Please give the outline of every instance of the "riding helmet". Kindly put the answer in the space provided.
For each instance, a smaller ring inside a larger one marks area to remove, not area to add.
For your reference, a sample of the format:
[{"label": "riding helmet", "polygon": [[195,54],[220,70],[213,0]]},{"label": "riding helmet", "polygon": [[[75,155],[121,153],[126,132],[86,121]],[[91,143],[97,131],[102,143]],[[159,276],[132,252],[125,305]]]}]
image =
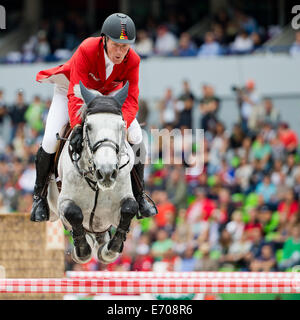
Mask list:
[{"label": "riding helmet", "polygon": [[119,43],[131,44],[135,42],[136,36],[136,30],[135,25],[132,19],[128,15],[121,13],[114,13],[106,18],[102,26],[101,35],[104,35],[108,37],[112,40]]}]

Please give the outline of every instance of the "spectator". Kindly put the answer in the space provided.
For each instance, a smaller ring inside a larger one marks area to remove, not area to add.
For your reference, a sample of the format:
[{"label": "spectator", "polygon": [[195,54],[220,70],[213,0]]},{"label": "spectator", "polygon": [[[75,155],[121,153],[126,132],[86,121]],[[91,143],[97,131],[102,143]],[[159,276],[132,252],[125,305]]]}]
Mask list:
[{"label": "spectator", "polygon": [[249,159],[252,147],[252,138],[248,136],[247,138],[247,136],[243,139],[242,144],[242,146],[238,148],[237,153],[236,151],[237,156],[241,158],[243,157]]},{"label": "spectator", "polygon": [[267,143],[270,143],[272,140],[276,138],[276,132],[273,128],[271,123],[269,122],[265,122],[262,126],[261,132],[264,139]]},{"label": "spectator", "polygon": [[24,115],[28,126],[39,133],[43,132],[44,126],[42,119],[42,116],[45,108],[44,104],[39,96],[35,96],[33,101],[28,107]]},{"label": "spectator", "polygon": [[186,208],[186,199],[187,187],[185,182],[184,182],[182,169],[179,167],[175,167],[171,172],[166,184],[166,190],[168,194],[168,196],[170,200],[174,205],[177,211],[178,210]]},{"label": "spectator", "polygon": [[174,55],[182,57],[186,57],[195,56],[197,55],[197,49],[195,43],[191,40],[191,36],[187,32],[183,32],[180,36],[178,46],[179,47],[175,50]]},{"label": "spectator", "polygon": [[210,31],[205,34],[205,38],[204,42],[200,47],[199,51],[198,52],[198,57],[208,57],[217,56],[221,54],[221,48],[218,42],[215,41],[214,34]]},{"label": "spectator", "polygon": [[[262,226],[258,219],[258,212],[257,208],[253,207],[254,208],[250,208],[248,212],[249,218],[248,222],[245,225],[244,230],[247,235],[247,238],[251,241],[258,241],[258,238],[261,239],[261,235],[260,234],[262,231]],[[258,234],[259,232],[259,236]]]},{"label": "spectator", "polygon": [[226,230],[230,233],[234,243],[242,238],[243,234],[247,235],[244,232],[245,225],[243,221],[242,212],[238,210],[235,210],[232,215],[232,219],[226,226]]},{"label": "spectator", "polygon": [[251,160],[256,159],[258,159],[262,161],[263,168],[264,167],[266,167],[270,159],[271,155],[271,148],[270,144],[266,142],[264,138],[263,133],[259,133],[254,141],[254,142],[251,149],[250,158]]},{"label": "spectator", "polygon": [[34,188],[34,183],[36,175],[35,169],[35,165],[33,160],[31,160],[29,164],[29,167],[27,167],[20,177],[18,181],[18,184],[21,189],[28,193],[32,193]]},{"label": "spectator", "polygon": [[275,184],[277,186],[279,185],[282,179],[283,174],[285,179],[285,173],[281,171],[283,167],[282,162],[280,159],[275,159],[273,163],[273,169],[271,175],[271,182]]},{"label": "spectator", "polygon": [[137,33],[137,41],[135,47],[135,51],[143,58],[149,57],[149,56],[153,55],[154,51],[154,45],[152,39],[148,36],[147,31],[143,30],[138,30]]},{"label": "spectator", "polygon": [[299,264],[300,262],[300,224],[298,223],[292,227],[291,233],[291,237],[290,237],[284,242],[283,251],[283,258],[279,265],[280,270],[284,271],[285,270]]},{"label": "spectator", "polygon": [[24,94],[22,89],[18,90],[15,104],[12,105],[9,110],[9,115],[11,120],[12,126],[11,138],[10,141],[12,142],[16,134],[17,130],[19,127],[23,128],[25,124],[25,113],[28,107],[24,100]]},{"label": "spectator", "polygon": [[220,211],[220,213],[219,222],[223,225],[224,225],[230,220],[235,207],[231,200],[231,196],[230,191],[226,188],[221,188],[218,190],[216,204]]},{"label": "spectator", "polygon": [[230,46],[231,53],[236,54],[245,54],[249,53],[253,50],[254,44],[253,46],[253,41],[249,35],[247,31],[243,30],[239,32],[234,41]]},{"label": "spectator", "polygon": [[289,125],[286,123],[280,123],[279,125],[278,132],[278,136],[282,144],[284,145],[286,152],[291,153],[296,153],[298,145],[298,137],[295,131],[289,128]]},{"label": "spectator", "polygon": [[269,175],[265,175],[262,182],[259,183],[256,188],[256,193],[262,195],[265,203],[269,204],[275,202],[276,200],[275,196],[276,194],[276,186],[271,182],[270,177]]},{"label": "spectator", "polygon": [[21,213],[26,213],[30,212],[32,205],[32,194],[30,193],[24,193],[19,199],[20,201],[18,203],[17,211]]},{"label": "spectator", "polygon": [[263,105],[255,105],[251,112],[248,123],[249,127],[252,131],[257,132],[262,128],[265,123],[269,124],[274,128],[276,128],[279,122],[280,118],[280,114],[279,112],[273,105],[272,99],[268,97],[266,97],[263,101]]},{"label": "spectator", "polygon": [[192,227],[190,224],[186,223],[186,209],[180,209],[177,216],[176,228],[172,236],[173,244],[174,242],[174,246],[173,248],[176,253],[180,255],[184,252],[188,245],[191,245],[193,240],[193,232]]},{"label": "spectator", "polygon": [[290,189],[286,194],[283,201],[280,202],[277,209],[280,214],[285,213],[285,216],[290,220],[292,216],[298,213],[299,207],[298,201],[295,198],[294,193],[292,189]]},{"label": "spectator", "polygon": [[226,266],[226,257],[229,252],[229,248],[231,247],[232,243],[232,238],[230,233],[225,229],[223,229],[221,233],[220,239],[219,242],[219,247],[221,255],[219,260],[222,265],[225,266]]},{"label": "spectator", "polygon": [[220,50],[221,48],[220,54],[226,54],[227,52],[227,45],[226,41],[227,41],[225,33],[225,29],[223,28],[221,24],[216,23],[212,25],[212,30],[214,37],[215,41],[220,45]]},{"label": "spectator", "polygon": [[272,248],[272,247],[273,246],[265,244],[267,245],[262,246],[261,253],[258,257],[251,262],[250,267],[250,271],[255,272],[263,271],[264,272],[276,271],[276,262]]},{"label": "spectator", "polygon": [[195,100],[195,97],[190,87],[190,83],[186,80],[185,79],[182,83],[182,93],[179,95],[178,100],[185,101],[187,99]]},{"label": "spectator", "polygon": [[296,166],[295,156],[293,153],[287,154],[285,162],[282,168],[283,173],[285,173],[286,177],[286,182],[291,188],[294,184],[296,175],[298,175],[300,172],[300,168],[299,164],[297,165]]},{"label": "spectator", "polygon": [[37,35],[37,43],[35,49],[38,61],[42,61],[46,60],[47,56],[51,54],[51,49],[47,39],[47,34],[45,30],[40,30]]},{"label": "spectator", "polygon": [[252,79],[249,79],[246,83],[245,87],[243,90],[239,90],[238,92],[238,96],[240,99],[240,111],[242,126],[243,131],[248,134],[248,122],[255,106],[259,104],[260,97],[259,96],[256,90],[255,83]]},{"label": "spectator", "polygon": [[[216,124],[215,131],[216,129],[216,134],[211,143],[210,148],[209,159],[209,163],[207,169],[208,174],[212,174],[221,173],[222,162],[225,161],[225,167],[226,165],[225,156],[228,145],[228,138],[225,132],[225,128],[223,124],[221,122],[217,122]],[[228,172],[224,172],[225,175]]]},{"label": "spectator", "polygon": [[252,40],[253,44],[253,51],[260,49],[262,46],[262,42],[260,34],[256,32],[252,32],[250,36]]},{"label": "spectator", "polygon": [[235,174],[235,179],[236,183],[240,186],[243,192],[247,193],[250,187],[250,178],[252,175],[253,170],[253,166],[248,162],[246,157],[242,157],[240,161],[240,164],[238,168],[236,169]]},{"label": "spectator", "polygon": [[283,145],[278,137],[278,135],[276,131],[276,136],[270,141],[271,149],[272,149],[271,154],[272,159],[275,160],[284,160],[286,155],[285,156],[285,152],[284,145]]},{"label": "spectator", "polygon": [[228,250],[228,253],[223,256],[221,260],[222,262],[232,266],[234,269],[238,267],[243,267],[245,266],[245,262],[244,260],[246,256],[249,252],[251,247],[251,243],[248,238],[246,233],[243,233],[240,239],[236,241],[231,244]]},{"label": "spectator", "polygon": [[201,120],[200,128],[204,129],[204,131],[213,131],[217,121],[218,121],[217,116],[220,106],[220,100],[215,94],[214,89],[211,85],[205,84],[202,87],[202,98],[201,98],[199,106],[202,117]]},{"label": "spectator", "polygon": [[174,126],[177,121],[177,100],[173,97],[173,93],[172,89],[168,88],[167,89],[165,93],[165,97],[159,102],[160,116],[160,121],[163,127],[167,126],[168,125]]},{"label": "spectator", "polygon": [[300,52],[300,31],[297,31],[295,34],[295,41],[292,46],[291,46],[289,51],[290,55],[294,57],[299,56]]},{"label": "spectator", "polygon": [[187,222],[192,224],[196,221],[199,216],[204,220],[208,220],[209,216],[210,217],[215,206],[214,202],[208,198],[205,192],[205,190],[198,188],[195,191],[195,195],[196,197],[194,202],[188,207],[187,212]]},{"label": "spectator", "polygon": [[193,125],[192,124],[192,118],[193,112],[192,114],[194,104],[194,100],[191,98],[186,98],[183,102],[183,108],[178,110],[178,122],[177,126],[181,129],[192,129]]},{"label": "spectator", "polygon": [[155,53],[162,56],[167,56],[172,55],[175,50],[177,46],[177,40],[175,35],[169,31],[168,32],[168,28],[164,25],[162,25],[158,27],[157,32],[157,38],[155,42]]},{"label": "spectator", "polygon": [[245,258],[245,270],[250,271],[250,266],[252,261],[257,258],[261,255],[262,248],[264,244],[266,244],[266,242],[264,240],[262,232],[260,228],[254,228],[252,234],[252,238],[248,240],[250,240],[252,242],[250,250],[246,255]]},{"label": "spectator", "polygon": [[156,203],[157,205],[158,214],[155,216],[155,220],[158,227],[161,228],[165,227],[167,223],[167,217],[170,213],[175,216],[176,209],[173,203],[169,201],[167,192],[163,191],[158,192],[159,196]]},{"label": "spectator", "polygon": [[152,256],[154,257],[155,261],[160,261],[162,260],[164,255],[168,250],[173,248],[173,241],[169,238],[168,237],[168,233],[163,229],[159,229],[157,233],[157,236],[156,241],[152,244],[151,249]]},{"label": "spectator", "polygon": [[195,270],[195,268],[197,260],[194,255],[194,249],[192,246],[188,246],[183,254],[183,255],[176,264],[176,271],[183,272],[190,272]]},{"label": "spectator", "polygon": [[194,269],[194,271],[217,271],[219,266],[218,264],[218,260],[210,258],[210,247],[208,243],[203,243],[200,247],[199,249],[201,254],[201,258],[196,262]]},{"label": "spectator", "polygon": [[243,142],[245,137],[245,133],[243,132],[241,127],[240,125],[236,123],[233,128],[232,133],[229,140],[229,147],[232,149],[236,149],[242,147]]}]

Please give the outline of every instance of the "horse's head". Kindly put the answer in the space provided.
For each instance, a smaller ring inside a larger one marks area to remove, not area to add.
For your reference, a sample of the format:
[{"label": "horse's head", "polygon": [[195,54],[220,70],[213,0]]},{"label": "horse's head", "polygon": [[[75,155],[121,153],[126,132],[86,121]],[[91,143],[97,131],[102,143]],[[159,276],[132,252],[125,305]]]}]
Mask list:
[{"label": "horse's head", "polygon": [[104,96],[92,90],[87,89],[80,81],[80,92],[85,104],[83,106],[80,111],[83,122],[84,140],[84,148],[86,151],[94,170],[98,185],[102,190],[113,189],[118,175],[121,155],[121,149],[124,143],[126,126],[123,120],[121,108],[128,94],[128,81],[122,89],[112,96]]}]

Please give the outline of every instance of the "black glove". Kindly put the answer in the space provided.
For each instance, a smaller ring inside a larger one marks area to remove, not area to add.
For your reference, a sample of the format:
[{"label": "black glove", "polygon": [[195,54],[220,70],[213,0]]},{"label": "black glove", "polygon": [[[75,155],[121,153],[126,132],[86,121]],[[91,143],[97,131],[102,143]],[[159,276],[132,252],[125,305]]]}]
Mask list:
[{"label": "black glove", "polygon": [[76,125],[73,130],[70,139],[70,145],[73,151],[76,153],[80,155],[82,151],[83,147],[82,142],[83,144],[83,129],[81,125]]}]

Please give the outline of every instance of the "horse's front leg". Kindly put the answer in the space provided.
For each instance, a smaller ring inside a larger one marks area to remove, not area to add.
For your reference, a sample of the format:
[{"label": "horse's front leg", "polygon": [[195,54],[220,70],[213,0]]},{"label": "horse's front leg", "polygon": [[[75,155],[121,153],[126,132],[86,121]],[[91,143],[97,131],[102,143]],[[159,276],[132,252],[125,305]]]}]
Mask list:
[{"label": "horse's front leg", "polygon": [[72,228],[71,232],[74,242],[74,248],[72,253],[72,257],[75,262],[80,263],[85,263],[90,260],[92,255],[92,251],[90,246],[87,241],[86,236],[86,232],[83,226],[83,216],[81,208],[75,204],[74,200],[64,200],[60,207],[60,211],[63,215],[66,220],[68,221]]},{"label": "horse's front leg", "polygon": [[99,248],[98,253],[98,257],[100,261],[106,263],[110,263],[114,261],[123,250],[124,243],[126,240],[126,235],[129,231],[131,221],[135,216],[138,212],[138,203],[132,198],[127,198],[122,200],[121,205],[121,215],[119,224],[115,233],[112,239],[107,243]]}]

